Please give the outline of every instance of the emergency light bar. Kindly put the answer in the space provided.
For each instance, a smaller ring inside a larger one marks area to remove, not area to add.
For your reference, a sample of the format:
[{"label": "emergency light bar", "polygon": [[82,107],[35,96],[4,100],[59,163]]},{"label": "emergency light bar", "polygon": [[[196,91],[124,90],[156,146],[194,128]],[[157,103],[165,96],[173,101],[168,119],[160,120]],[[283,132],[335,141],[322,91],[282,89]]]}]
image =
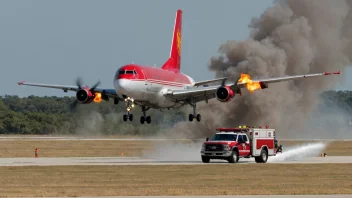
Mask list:
[{"label": "emergency light bar", "polygon": [[[247,128],[251,128],[250,126],[243,125],[245,126],[239,126],[239,128],[243,128],[243,129]],[[267,129],[270,127],[267,125],[264,127]],[[262,126],[259,126],[259,128],[262,128]],[[253,126],[252,129],[253,128],[254,128]]]}]

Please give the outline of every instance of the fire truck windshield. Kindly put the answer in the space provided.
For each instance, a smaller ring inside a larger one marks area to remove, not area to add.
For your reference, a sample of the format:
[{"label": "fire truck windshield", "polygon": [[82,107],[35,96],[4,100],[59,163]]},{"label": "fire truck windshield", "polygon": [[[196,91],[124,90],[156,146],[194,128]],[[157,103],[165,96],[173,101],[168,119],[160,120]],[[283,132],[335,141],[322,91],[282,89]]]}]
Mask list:
[{"label": "fire truck windshield", "polygon": [[217,134],[215,135],[209,140],[214,141],[220,141],[218,140],[225,141],[235,141],[237,137],[237,134]]}]

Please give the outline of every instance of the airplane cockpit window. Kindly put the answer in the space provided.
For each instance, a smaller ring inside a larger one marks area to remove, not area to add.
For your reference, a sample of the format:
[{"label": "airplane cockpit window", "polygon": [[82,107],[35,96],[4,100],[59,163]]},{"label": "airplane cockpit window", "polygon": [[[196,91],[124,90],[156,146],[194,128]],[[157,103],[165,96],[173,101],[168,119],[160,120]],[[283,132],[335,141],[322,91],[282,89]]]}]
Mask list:
[{"label": "airplane cockpit window", "polygon": [[127,70],[121,69],[123,70],[118,70],[117,74],[118,72],[118,75],[125,74],[137,74],[135,70]]},{"label": "airplane cockpit window", "polygon": [[135,70],[126,70],[126,74],[137,74]]}]

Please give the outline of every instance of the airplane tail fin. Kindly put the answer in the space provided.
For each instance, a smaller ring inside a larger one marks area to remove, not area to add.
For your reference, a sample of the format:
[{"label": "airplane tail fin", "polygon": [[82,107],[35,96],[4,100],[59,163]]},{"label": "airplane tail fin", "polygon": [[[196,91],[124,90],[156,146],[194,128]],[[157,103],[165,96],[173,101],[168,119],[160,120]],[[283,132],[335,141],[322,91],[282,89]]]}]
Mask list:
[{"label": "airplane tail fin", "polygon": [[170,56],[169,58],[162,67],[162,69],[173,71],[177,73],[181,72],[180,71],[181,55],[181,44],[182,38],[181,34],[182,26],[182,10],[177,10],[176,15],[174,27],[173,37],[172,38],[172,43],[171,47]]}]

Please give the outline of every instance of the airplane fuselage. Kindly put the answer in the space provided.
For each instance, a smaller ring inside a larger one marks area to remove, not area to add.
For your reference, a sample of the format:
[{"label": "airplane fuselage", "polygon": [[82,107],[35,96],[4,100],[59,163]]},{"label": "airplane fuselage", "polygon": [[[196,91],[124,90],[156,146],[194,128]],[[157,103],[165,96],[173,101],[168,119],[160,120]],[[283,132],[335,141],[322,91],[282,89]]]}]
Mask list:
[{"label": "airplane fuselage", "polygon": [[168,89],[177,90],[182,90],[190,88],[194,86],[195,81],[190,77],[184,74],[158,68],[152,67],[142,66],[134,64],[129,64],[119,68],[114,77],[114,87],[118,95],[123,98],[128,97],[132,98],[142,104],[156,108],[177,108],[182,106],[185,104],[179,102],[170,100],[163,95]]}]

